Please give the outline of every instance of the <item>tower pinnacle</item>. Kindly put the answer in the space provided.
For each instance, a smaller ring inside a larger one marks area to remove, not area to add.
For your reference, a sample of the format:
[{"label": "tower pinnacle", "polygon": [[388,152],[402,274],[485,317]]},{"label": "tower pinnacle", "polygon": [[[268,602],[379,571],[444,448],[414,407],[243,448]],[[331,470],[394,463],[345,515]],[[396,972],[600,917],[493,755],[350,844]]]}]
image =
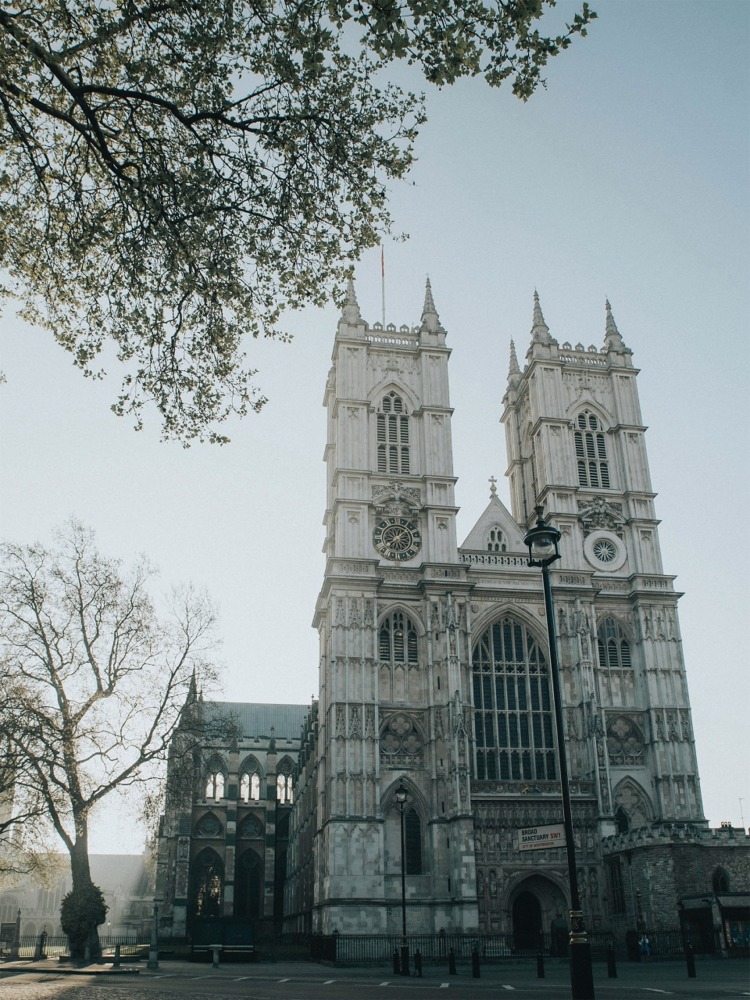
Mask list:
[{"label": "tower pinnacle", "polygon": [[612,313],[611,306],[607,298],[605,301],[606,319],[605,328],[605,346],[608,351],[629,352],[623,341],[618,329]]},{"label": "tower pinnacle", "polygon": [[510,359],[508,375],[508,381],[510,385],[515,385],[519,379],[522,373],[518,362],[514,340],[511,338],[510,345]]},{"label": "tower pinnacle", "polygon": [[431,285],[429,277],[427,277],[426,282],[425,297],[423,311],[421,318],[422,329],[432,332],[438,332],[442,330],[438,314],[433,299]]},{"label": "tower pinnacle", "polygon": [[344,322],[355,324],[361,322],[362,320],[356,296],[353,279],[351,277],[348,279],[345,303],[342,312],[341,318]]},{"label": "tower pinnacle", "polygon": [[534,296],[533,322],[531,333],[532,343],[551,344],[553,343],[549,330],[544,318],[541,307],[538,293],[535,289]]}]

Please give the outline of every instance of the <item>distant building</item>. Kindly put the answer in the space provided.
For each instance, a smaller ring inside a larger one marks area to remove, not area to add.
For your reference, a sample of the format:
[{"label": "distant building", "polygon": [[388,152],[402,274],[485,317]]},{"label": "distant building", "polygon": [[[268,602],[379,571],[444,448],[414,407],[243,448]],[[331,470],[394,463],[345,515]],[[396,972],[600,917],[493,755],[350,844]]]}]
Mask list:
[{"label": "distant building", "polygon": [[[137,938],[148,932],[151,926],[154,882],[152,873],[145,855],[104,855],[92,854],[90,858],[92,881],[102,889],[108,909],[106,921],[99,929],[100,935]],[[60,908],[63,897],[73,888],[67,855],[54,859],[55,868],[60,872],[49,887],[42,887],[30,878],[22,878],[12,887],[0,891],[0,940],[12,940],[11,927],[15,928],[17,912],[21,910],[21,933],[23,937],[36,936],[44,930],[51,936],[61,935]]]},{"label": "distant building", "polygon": [[489,503],[461,546],[457,542],[447,342],[428,283],[421,322],[415,327],[365,323],[351,284],[337,330],[327,385],[325,574],[314,617],[320,637],[320,697],[311,706],[202,704],[194,693],[185,717],[236,715],[235,739],[205,740],[190,777],[168,800],[162,830],[158,883],[165,927],[190,929],[191,920],[210,914],[256,918],[259,929],[378,934],[400,931],[401,861],[399,786],[407,791],[404,820],[408,926],[412,932],[463,931],[510,935],[518,947],[532,947],[569,909],[565,852],[520,831],[559,825],[562,815],[540,571],[528,567],[523,535],[535,522],[537,505],[562,533],[561,560],[552,567],[579,879],[588,927],[624,935],[628,929],[705,922],[722,931],[727,949],[748,930],[749,850],[745,831],[709,831],[704,817],[674,586],[663,565],[633,359],[606,304],[603,347],[561,344],[552,337],[535,295],[530,342],[522,368],[512,343],[504,405],[511,511],[504,508],[491,478]]}]

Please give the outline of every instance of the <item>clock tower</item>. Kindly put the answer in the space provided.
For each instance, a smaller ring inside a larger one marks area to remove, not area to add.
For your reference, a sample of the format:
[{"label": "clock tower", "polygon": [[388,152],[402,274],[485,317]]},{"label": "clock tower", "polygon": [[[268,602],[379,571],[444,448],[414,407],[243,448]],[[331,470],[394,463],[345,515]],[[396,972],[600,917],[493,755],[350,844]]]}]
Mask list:
[{"label": "clock tower", "polygon": [[326,571],[314,618],[320,637],[320,687],[313,929],[322,932],[400,932],[403,860],[409,933],[477,928],[476,883],[469,788],[470,664],[466,616],[467,577],[457,551],[448,372],[449,349],[428,282],[419,326],[368,325],[361,315],[352,282],[339,321],[325,394],[327,413],[325,546]]}]

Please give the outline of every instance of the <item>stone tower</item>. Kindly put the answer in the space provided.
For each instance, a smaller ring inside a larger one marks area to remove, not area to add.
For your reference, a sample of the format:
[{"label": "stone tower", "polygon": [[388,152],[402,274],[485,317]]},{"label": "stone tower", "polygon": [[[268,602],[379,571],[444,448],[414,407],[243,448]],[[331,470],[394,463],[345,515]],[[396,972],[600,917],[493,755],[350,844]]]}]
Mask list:
[{"label": "stone tower", "polygon": [[408,796],[403,809],[407,906],[410,932],[477,928],[477,909],[470,790],[470,702],[466,613],[466,571],[459,561],[456,539],[448,370],[449,351],[428,280],[421,323],[416,327],[368,325],[361,316],[351,282],[338,326],[325,396],[328,418],[326,455],[325,576],[314,619],[320,636],[320,684],[313,929],[323,932],[399,932],[401,925],[401,812],[394,793],[402,785]]},{"label": "stone tower", "polygon": [[521,527],[531,527],[536,503],[562,532],[561,559],[556,568],[558,629],[562,660],[568,746],[573,775],[595,780],[601,834],[659,822],[703,822],[703,815],[686,680],[672,576],[664,574],[636,380],[637,374],[607,302],[603,348],[561,345],[551,336],[536,294],[530,344],[523,373],[512,350],[504,414],[513,516]]}]

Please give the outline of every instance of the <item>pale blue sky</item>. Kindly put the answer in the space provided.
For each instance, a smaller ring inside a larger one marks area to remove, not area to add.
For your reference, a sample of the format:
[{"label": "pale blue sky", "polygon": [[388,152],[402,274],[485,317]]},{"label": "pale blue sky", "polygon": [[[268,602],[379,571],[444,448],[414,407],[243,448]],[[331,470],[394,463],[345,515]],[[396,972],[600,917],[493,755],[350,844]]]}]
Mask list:
[{"label": "pale blue sky", "polygon": [[[714,825],[725,819],[750,822],[750,785],[745,753],[749,696],[745,642],[739,639],[748,611],[748,532],[735,526],[746,517],[747,488],[749,203],[750,5],[741,0],[600,0],[591,34],[549,66],[548,87],[525,105],[474,80],[429,96],[430,121],[418,145],[419,162],[408,182],[397,185],[391,201],[397,228],[410,233],[408,242],[385,244],[387,322],[417,323],[428,273],[453,354],[450,367],[460,540],[485,507],[492,474],[506,503],[504,431],[499,421],[512,336],[522,359],[528,344],[533,292],[537,288],[550,332],[560,341],[602,344],[606,296],[641,374],[639,383],[665,566],[684,595],[680,611],[706,813]],[[108,412],[118,384],[85,382],[48,338],[7,316],[0,332],[6,384],[0,388],[3,535],[15,541],[48,540],[54,526],[73,514],[96,529],[102,550],[128,560],[143,550],[162,568],[162,584],[189,579],[207,588],[221,608],[226,699],[303,702],[317,691],[317,637],[310,624],[322,576],[325,416],[321,403],[338,311],[332,308],[292,316],[293,344],[250,344],[271,401],[262,414],[228,427],[233,443],[223,448],[161,444],[153,421],[140,435]],[[356,270],[361,313],[371,322],[381,319],[380,254],[373,250]],[[137,833],[127,845],[102,822],[91,839],[94,850],[138,849]],[[569,16],[575,5],[564,2],[558,11]]]}]

